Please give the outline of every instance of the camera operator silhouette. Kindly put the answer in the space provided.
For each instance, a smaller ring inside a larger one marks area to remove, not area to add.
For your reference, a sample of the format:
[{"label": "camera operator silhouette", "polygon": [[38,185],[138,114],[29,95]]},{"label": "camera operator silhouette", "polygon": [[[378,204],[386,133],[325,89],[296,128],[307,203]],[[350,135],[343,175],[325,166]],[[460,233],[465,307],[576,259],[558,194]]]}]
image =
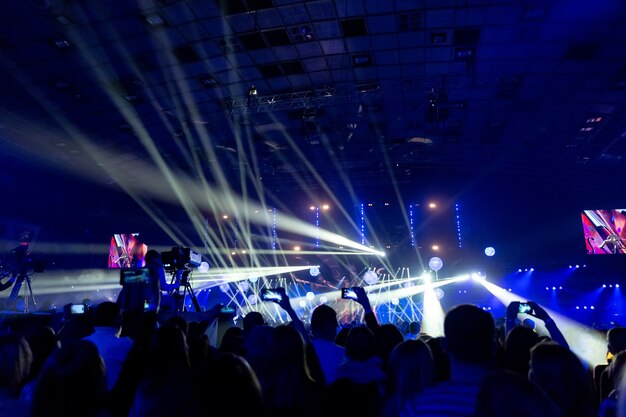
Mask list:
[{"label": "camera operator silhouette", "polygon": [[162,307],[168,307],[172,305],[173,301],[168,294],[178,288],[181,283],[177,280],[171,284],[167,282],[160,252],[154,250],[150,250],[146,253],[145,260],[145,267],[149,269],[149,284],[136,284],[124,285],[118,297],[117,301],[122,310],[146,311],[158,313]]}]

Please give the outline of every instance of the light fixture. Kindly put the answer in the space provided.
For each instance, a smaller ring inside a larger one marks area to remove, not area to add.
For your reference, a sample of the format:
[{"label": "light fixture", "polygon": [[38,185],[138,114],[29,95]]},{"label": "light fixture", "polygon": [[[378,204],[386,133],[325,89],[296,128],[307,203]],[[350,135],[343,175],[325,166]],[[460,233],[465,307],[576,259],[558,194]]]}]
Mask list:
[{"label": "light fixture", "polygon": [[443,262],[441,258],[437,257],[432,257],[429,261],[429,263],[428,264],[431,270],[436,271],[440,270],[443,266]]},{"label": "light fixture", "polygon": [[256,96],[258,93],[256,88],[253,84],[248,91],[248,95],[251,96]]},{"label": "light fixture", "polygon": [[320,275],[320,272],[319,267],[315,266],[314,266],[310,268],[309,272],[311,276],[316,277]]},{"label": "light fixture", "polygon": [[495,249],[492,247],[486,247],[484,251],[485,255],[489,257],[495,256],[494,255],[495,253]]}]

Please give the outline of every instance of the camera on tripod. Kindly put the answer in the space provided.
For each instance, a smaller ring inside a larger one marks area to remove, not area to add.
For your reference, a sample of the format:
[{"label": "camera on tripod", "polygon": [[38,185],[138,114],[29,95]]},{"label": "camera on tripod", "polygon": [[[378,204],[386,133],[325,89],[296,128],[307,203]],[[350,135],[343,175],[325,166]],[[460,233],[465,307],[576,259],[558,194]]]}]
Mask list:
[{"label": "camera on tripod", "polygon": [[163,266],[166,271],[175,271],[194,266],[199,266],[202,260],[200,253],[194,251],[189,248],[185,248],[181,246],[174,246],[171,251],[162,252],[161,255]]}]

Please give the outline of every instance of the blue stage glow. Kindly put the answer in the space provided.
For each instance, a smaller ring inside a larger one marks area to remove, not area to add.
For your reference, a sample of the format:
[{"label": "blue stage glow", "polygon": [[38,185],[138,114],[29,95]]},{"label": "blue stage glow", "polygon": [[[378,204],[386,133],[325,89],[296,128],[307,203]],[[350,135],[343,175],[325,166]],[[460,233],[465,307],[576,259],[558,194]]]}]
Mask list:
[{"label": "blue stage glow", "polygon": [[414,223],[413,208],[413,204],[409,204],[409,213],[410,227],[411,243],[411,247],[415,247],[416,246],[414,230]]},{"label": "blue stage glow", "polygon": [[365,222],[364,209],[364,205],[362,202],[360,205],[360,224],[361,240],[361,244],[365,246]]}]

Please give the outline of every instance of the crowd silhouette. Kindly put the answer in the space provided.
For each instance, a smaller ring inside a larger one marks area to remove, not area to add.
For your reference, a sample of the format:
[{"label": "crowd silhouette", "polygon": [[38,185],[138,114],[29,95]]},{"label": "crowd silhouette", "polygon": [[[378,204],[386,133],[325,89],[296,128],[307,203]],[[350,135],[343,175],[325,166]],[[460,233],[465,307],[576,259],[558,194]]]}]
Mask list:
[{"label": "crowd silhouette", "polygon": [[[456,305],[445,314],[443,338],[425,334],[419,321],[400,325],[379,323],[364,289],[356,287],[357,301],[362,308],[362,322],[339,323],[335,309],[323,303],[315,308],[307,324],[298,317],[284,288],[277,288],[282,297],[277,302],[291,320],[287,323],[271,326],[259,312],[249,312],[238,325],[231,319],[219,318],[219,305],[191,320],[179,314],[161,315],[158,310],[127,311],[119,303],[103,302],[79,316],[66,315],[57,327],[38,323],[16,329],[5,327],[0,337],[0,416],[187,417],[211,416],[226,408],[228,416],[292,417],[343,416],[377,417],[448,416],[494,417],[499,416],[626,417],[626,378],[623,371],[626,363],[626,328],[615,327],[607,331],[607,364],[585,364],[572,351],[557,326],[541,306],[530,302],[535,318],[544,322],[551,336],[542,336],[517,318],[519,303],[511,303],[503,320],[495,320],[491,313],[470,304]],[[216,319],[227,327],[217,340],[211,336]]]}]

